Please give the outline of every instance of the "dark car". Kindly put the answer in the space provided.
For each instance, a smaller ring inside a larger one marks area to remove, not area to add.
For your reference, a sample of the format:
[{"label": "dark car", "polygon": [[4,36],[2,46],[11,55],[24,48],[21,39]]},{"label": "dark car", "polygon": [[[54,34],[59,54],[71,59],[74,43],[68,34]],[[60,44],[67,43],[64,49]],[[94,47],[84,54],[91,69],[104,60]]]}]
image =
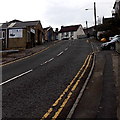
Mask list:
[{"label": "dark car", "polygon": [[61,39],[63,40],[69,40],[69,38],[68,37],[64,37],[64,38]]},{"label": "dark car", "polygon": [[120,35],[115,35],[112,39],[111,41],[101,44],[101,48],[102,50],[106,50],[115,49],[115,42],[116,42],[120,39]]}]

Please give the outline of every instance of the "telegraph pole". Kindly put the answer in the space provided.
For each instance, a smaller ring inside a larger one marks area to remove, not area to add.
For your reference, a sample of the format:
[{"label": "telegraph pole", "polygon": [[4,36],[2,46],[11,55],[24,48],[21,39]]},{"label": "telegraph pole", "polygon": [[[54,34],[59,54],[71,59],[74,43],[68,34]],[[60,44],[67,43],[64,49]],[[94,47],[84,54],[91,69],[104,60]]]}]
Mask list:
[{"label": "telegraph pole", "polygon": [[97,36],[96,23],[96,2],[94,2],[94,13],[95,25],[95,37],[97,40]]},{"label": "telegraph pole", "polygon": [[[96,25],[97,21],[96,23],[96,2],[94,2],[94,16],[95,26],[94,24],[95,34],[94,32],[95,36],[96,40],[97,38],[97,31],[96,27],[97,29]],[[86,28],[87,26],[87,21],[86,23]],[[91,10],[89,9],[84,9],[87,10]]]},{"label": "telegraph pole", "polygon": [[86,28],[88,28],[88,22],[86,20]]}]

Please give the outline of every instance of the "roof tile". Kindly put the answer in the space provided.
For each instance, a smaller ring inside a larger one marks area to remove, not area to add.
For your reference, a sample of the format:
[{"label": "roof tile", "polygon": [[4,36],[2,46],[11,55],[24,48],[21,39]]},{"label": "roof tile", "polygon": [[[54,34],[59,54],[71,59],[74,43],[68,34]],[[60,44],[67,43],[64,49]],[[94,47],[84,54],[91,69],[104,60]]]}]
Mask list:
[{"label": "roof tile", "polygon": [[71,26],[61,26],[61,30],[58,32],[66,32],[77,31],[77,29],[80,28],[78,27],[82,25],[73,25]]}]

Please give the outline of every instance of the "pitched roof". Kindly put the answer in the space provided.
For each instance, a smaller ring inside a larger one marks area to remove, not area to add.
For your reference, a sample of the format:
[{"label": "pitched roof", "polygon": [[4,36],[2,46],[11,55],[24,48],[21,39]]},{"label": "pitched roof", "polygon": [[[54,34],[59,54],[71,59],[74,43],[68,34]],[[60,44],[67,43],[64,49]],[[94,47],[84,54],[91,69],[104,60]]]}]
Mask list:
[{"label": "pitched roof", "polygon": [[10,23],[19,22],[24,22],[16,19],[13,20],[8,22]]},{"label": "pitched roof", "polygon": [[7,28],[8,24],[7,22],[5,23],[1,23],[1,27],[0,28]]},{"label": "pitched roof", "polygon": [[45,30],[50,29],[48,28],[50,27],[46,27],[46,28],[43,29]]},{"label": "pitched roof", "polygon": [[61,26],[61,30],[58,32],[66,32],[77,31],[77,29],[82,25],[80,24],[78,25],[66,26]]},{"label": "pitched roof", "polygon": [[24,22],[17,20],[12,20],[14,21],[7,22],[2,24],[1,28],[9,28],[7,27],[12,28],[18,28],[16,27],[21,28],[23,28],[27,26],[34,26],[38,24],[39,22],[41,24],[39,20],[35,21],[24,21]]},{"label": "pitched roof", "polygon": [[21,27],[30,26],[34,26],[38,24],[39,23],[41,22],[39,21],[27,21],[23,22],[17,22],[14,27]]}]

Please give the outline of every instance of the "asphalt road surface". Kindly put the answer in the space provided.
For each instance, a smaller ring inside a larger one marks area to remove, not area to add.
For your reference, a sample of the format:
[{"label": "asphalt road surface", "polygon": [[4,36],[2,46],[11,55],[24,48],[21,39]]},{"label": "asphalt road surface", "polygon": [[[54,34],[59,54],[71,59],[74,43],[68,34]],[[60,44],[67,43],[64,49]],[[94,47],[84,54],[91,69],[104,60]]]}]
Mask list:
[{"label": "asphalt road surface", "polygon": [[[98,50],[100,47],[101,43],[97,41],[94,41],[92,44],[95,49],[94,49],[96,52],[96,57],[94,70],[92,75],[81,99],[78,104],[76,109],[75,110],[73,115],[72,116],[72,120],[77,119],[89,119],[87,118],[94,119],[99,119],[97,120],[106,119],[117,120],[117,106],[119,109],[119,106],[117,102],[117,96],[116,85],[115,80],[117,76],[114,75],[113,59],[112,56],[113,55],[115,54],[115,51],[109,50],[104,50],[102,51]],[[117,66],[119,65],[117,64],[116,64]],[[117,70],[116,71],[117,73]]]},{"label": "asphalt road surface", "polygon": [[0,86],[2,86],[2,117],[5,118],[41,118],[55,101],[59,96],[74,77],[84,62],[84,61],[88,54],[92,51],[90,43],[87,42],[87,39],[80,39],[76,40],[70,40],[62,41],[53,46],[47,50],[41,53],[23,60],[18,62],[13,63],[6,66],[2,67],[2,83],[0,83]]}]

